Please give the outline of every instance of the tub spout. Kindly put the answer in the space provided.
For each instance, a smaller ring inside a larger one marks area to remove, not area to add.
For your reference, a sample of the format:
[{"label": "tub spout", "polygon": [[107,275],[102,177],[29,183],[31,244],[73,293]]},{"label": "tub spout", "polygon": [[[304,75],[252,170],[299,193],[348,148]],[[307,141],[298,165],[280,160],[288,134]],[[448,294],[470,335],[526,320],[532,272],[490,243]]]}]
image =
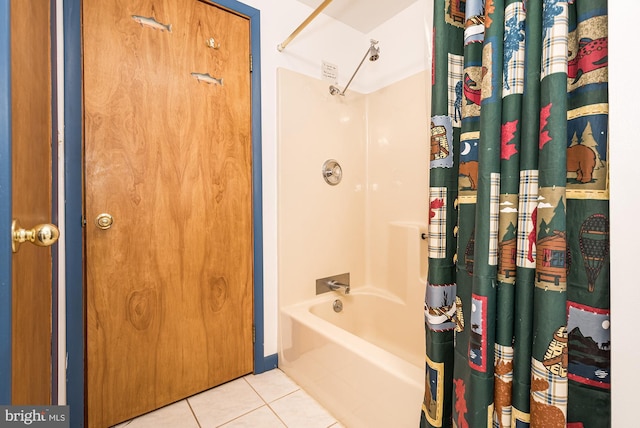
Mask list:
[{"label": "tub spout", "polygon": [[350,276],[348,272],[344,274],[336,275],[319,279],[316,280],[316,295],[327,292],[332,291],[337,291],[343,288],[345,294],[350,294]]},{"label": "tub spout", "polygon": [[345,284],[338,281],[332,280],[333,281],[328,281],[327,283],[329,287],[332,291],[335,291],[341,288],[344,288],[345,292],[345,294],[349,294],[350,292],[350,286],[349,284]]}]

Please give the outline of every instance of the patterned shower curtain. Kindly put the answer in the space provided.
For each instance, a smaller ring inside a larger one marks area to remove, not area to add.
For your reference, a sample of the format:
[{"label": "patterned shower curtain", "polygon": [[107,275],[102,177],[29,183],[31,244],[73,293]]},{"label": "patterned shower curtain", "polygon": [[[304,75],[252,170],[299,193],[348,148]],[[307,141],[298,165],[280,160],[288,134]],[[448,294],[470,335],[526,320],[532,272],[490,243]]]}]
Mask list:
[{"label": "patterned shower curtain", "polygon": [[528,427],[549,428],[610,427],[609,203],[608,198],[608,59],[607,0],[434,0],[431,144],[429,214],[429,273],[425,299],[426,349],[425,390],[420,427]]}]

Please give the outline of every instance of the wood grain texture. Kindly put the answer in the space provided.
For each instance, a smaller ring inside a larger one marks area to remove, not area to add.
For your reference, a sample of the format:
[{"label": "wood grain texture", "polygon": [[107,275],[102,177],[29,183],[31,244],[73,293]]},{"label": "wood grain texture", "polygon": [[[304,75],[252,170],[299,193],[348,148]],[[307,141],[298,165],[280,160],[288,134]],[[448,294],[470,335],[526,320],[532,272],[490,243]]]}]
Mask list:
[{"label": "wood grain texture", "polygon": [[[37,224],[51,222],[51,135],[52,123],[51,119],[50,12],[50,0],[11,0],[11,25],[12,155],[12,204],[13,218],[18,220],[23,228],[31,228]],[[51,404],[51,317],[52,300],[51,279],[51,249],[38,247],[26,242],[12,258],[12,404]]]},{"label": "wood grain texture", "polygon": [[[252,322],[253,286],[250,90],[249,55],[249,20],[205,2],[174,0],[86,0],[83,7],[85,123],[85,170],[87,294],[87,387],[89,427],[109,426],[252,372],[253,366]],[[113,227],[103,231],[94,226],[93,219],[104,211],[114,217]],[[131,15],[150,17],[168,27],[163,30],[137,23]],[[192,72],[223,78],[223,85],[205,83],[193,77]],[[219,49],[210,49],[205,42],[212,37],[221,43]]]}]

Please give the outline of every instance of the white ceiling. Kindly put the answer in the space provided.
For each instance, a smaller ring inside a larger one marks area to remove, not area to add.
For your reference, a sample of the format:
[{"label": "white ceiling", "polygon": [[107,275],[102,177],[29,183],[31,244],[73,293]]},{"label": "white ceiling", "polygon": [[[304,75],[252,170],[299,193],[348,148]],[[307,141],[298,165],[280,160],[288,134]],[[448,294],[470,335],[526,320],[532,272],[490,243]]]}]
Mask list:
[{"label": "white ceiling", "polygon": [[[334,0],[321,12],[361,32],[366,34],[417,1],[419,0]],[[300,2],[309,6],[314,10],[323,3],[323,0],[297,0]]]}]

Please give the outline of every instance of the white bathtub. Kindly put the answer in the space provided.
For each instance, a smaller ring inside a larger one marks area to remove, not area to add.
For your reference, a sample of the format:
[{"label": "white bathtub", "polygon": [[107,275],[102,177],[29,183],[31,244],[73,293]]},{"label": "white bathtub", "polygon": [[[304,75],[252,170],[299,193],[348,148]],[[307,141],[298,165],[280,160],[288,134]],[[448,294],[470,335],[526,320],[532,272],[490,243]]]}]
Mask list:
[{"label": "white bathtub", "polygon": [[[301,303],[282,308],[280,312],[280,340],[279,367],[326,408],[347,428],[418,428],[425,384],[424,365],[425,358],[423,301],[425,284],[421,275],[427,271],[421,259],[420,227],[412,230],[403,224],[394,234],[399,238],[390,240],[392,254],[402,254],[396,267],[390,267],[392,271],[399,267],[403,272],[397,285],[356,287],[347,295],[340,291],[327,292]],[[338,313],[333,310],[333,301],[340,299],[344,309]],[[394,240],[400,246],[394,249]],[[395,293],[388,290],[399,290]]]},{"label": "white bathtub", "polygon": [[[415,428],[419,426],[424,391],[425,373],[424,295],[426,286],[428,246],[422,235],[426,230],[426,223],[391,222],[386,229],[379,229],[378,242],[370,246],[379,252],[369,268],[369,284],[358,284],[358,278],[351,277],[351,294],[347,295],[341,290],[315,295],[315,279],[341,272],[338,267],[317,269],[317,273],[328,274],[305,278],[301,285],[289,284],[283,289],[300,296],[304,295],[301,300],[282,306],[280,310],[278,366],[328,410],[347,428]],[[333,302],[337,299],[342,300],[343,310],[337,314],[333,309]]]}]

